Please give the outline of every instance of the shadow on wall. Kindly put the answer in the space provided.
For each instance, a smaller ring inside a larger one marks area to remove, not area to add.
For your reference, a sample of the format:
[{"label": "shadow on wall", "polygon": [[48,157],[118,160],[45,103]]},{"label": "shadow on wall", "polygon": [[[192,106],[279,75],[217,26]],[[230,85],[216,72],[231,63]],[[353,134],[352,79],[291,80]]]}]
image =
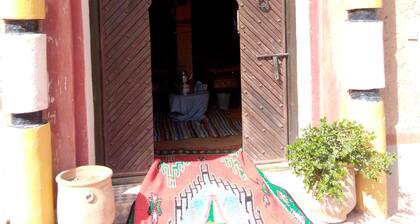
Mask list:
[{"label": "shadow on wall", "polygon": [[[398,113],[398,66],[396,57],[397,49],[396,12],[396,5],[395,0],[390,0],[385,3],[383,9],[379,10],[379,19],[384,22],[384,50],[385,74],[386,88],[381,92],[384,98],[387,132],[387,142],[388,146],[396,144],[396,138],[397,134],[396,127],[398,123],[399,114]],[[398,159],[394,164],[393,171],[393,175],[388,177],[388,202],[389,214],[390,216],[394,214],[398,211],[398,203],[400,191],[399,190],[399,173]],[[392,147],[393,151],[398,155],[398,147]],[[387,150],[391,151],[390,146]]]},{"label": "shadow on wall", "polygon": [[396,213],[391,216],[385,221],[381,219],[377,219],[374,214],[367,212],[362,212],[354,211],[348,215],[347,219],[345,223],[359,224],[370,223],[397,223],[401,224],[408,223],[414,223],[412,218],[415,216],[415,212],[412,208],[413,200],[409,194],[403,193],[401,189],[399,189],[399,193],[398,195],[401,201],[400,206],[401,206]]},{"label": "shadow on wall", "polygon": [[[399,185],[399,179],[400,177],[398,173],[400,168],[398,165],[398,159],[392,168],[392,174],[388,178],[388,200],[389,216],[391,217],[391,221],[394,220],[401,220],[405,218],[415,217],[417,212],[413,206],[413,202],[414,202],[412,194],[408,193],[407,194],[407,190],[403,191]],[[398,153],[398,145],[387,148],[389,152]],[[405,164],[405,171],[410,165]],[[406,160],[405,162],[411,162]]]},{"label": "shadow on wall", "polygon": [[401,201],[400,203],[401,207],[397,210],[396,218],[402,217],[406,217],[406,215],[413,216],[415,215],[415,213],[412,207],[413,201],[413,200],[410,194],[404,193],[399,187],[399,191],[398,195]]}]

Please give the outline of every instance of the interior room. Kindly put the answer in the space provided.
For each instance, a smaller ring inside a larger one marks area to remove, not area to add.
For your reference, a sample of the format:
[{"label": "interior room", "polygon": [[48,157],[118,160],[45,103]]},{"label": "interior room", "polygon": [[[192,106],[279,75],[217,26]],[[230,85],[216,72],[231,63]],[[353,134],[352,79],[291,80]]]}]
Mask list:
[{"label": "interior room", "polygon": [[240,68],[239,35],[237,31],[237,4],[235,0],[215,0],[209,1],[187,0],[154,0],[149,10],[150,20],[152,68],[155,150],[201,149],[206,150],[235,150],[242,146]]}]

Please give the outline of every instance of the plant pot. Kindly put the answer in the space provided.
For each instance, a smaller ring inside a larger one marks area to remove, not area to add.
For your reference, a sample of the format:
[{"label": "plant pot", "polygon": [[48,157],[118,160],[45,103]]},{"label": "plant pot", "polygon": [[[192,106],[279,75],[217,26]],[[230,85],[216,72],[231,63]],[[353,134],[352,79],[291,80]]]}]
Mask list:
[{"label": "plant pot", "polygon": [[356,205],[356,197],[355,178],[355,174],[354,169],[349,169],[349,173],[346,178],[343,182],[343,189],[344,197],[342,202],[336,200],[331,198],[325,198],[321,203],[314,198],[313,197],[312,210],[319,220],[324,222],[331,223],[339,223],[345,221],[348,213],[352,211]]},{"label": "plant pot", "polygon": [[102,166],[82,166],[77,168],[64,171],[57,175],[56,180],[58,185],[57,208],[57,215],[58,223],[63,224],[63,223],[94,224],[112,224],[115,217],[115,205],[111,179],[112,173],[112,169]]}]

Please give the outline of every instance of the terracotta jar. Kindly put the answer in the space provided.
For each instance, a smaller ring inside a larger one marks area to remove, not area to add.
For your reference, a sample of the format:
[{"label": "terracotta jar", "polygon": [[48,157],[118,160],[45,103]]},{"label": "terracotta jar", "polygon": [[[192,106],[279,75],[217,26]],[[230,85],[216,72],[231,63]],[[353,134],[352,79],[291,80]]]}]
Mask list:
[{"label": "terracotta jar", "polygon": [[354,208],[356,204],[356,197],[355,178],[355,174],[354,169],[350,168],[349,173],[343,182],[343,189],[344,197],[342,202],[336,200],[331,198],[325,198],[321,203],[314,198],[312,198],[312,210],[319,220],[328,223],[340,223],[346,220],[347,214],[351,212]]},{"label": "terracotta jar", "polygon": [[115,216],[115,205],[111,179],[112,175],[112,170],[106,167],[92,165],[94,166],[83,166],[64,171],[57,175],[56,180],[58,185],[57,208],[57,218],[59,224],[71,223],[86,224],[109,224],[113,223]]}]

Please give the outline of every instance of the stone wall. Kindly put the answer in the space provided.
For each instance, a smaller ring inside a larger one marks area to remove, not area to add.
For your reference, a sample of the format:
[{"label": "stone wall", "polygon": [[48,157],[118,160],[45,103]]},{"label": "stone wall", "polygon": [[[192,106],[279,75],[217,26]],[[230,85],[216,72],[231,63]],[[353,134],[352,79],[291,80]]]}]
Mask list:
[{"label": "stone wall", "polygon": [[386,88],[384,91],[387,121],[387,131],[390,143],[409,143],[420,142],[419,136],[420,132],[420,65],[419,61],[420,55],[420,1],[414,0],[406,0],[404,1],[388,1],[384,1],[384,7],[380,12],[380,16],[384,23],[384,40],[385,58]]},{"label": "stone wall", "polygon": [[385,61],[386,87],[383,91],[385,106],[387,129],[387,137],[388,151],[392,151],[397,153],[399,158],[393,168],[393,173],[390,177],[388,183],[388,190],[389,206],[391,214],[396,213],[407,216],[416,216],[420,220],[420,193],[417,191],[420,186],[414,178],[413,171],[419,169],[418,159],[420,155],[420,52],[420,1],[416,0],[409,0],[397,1],[393,0],[391,1],[384,1],[384,8],[379,11],[380,19],[384,21],[384,39]]}]

